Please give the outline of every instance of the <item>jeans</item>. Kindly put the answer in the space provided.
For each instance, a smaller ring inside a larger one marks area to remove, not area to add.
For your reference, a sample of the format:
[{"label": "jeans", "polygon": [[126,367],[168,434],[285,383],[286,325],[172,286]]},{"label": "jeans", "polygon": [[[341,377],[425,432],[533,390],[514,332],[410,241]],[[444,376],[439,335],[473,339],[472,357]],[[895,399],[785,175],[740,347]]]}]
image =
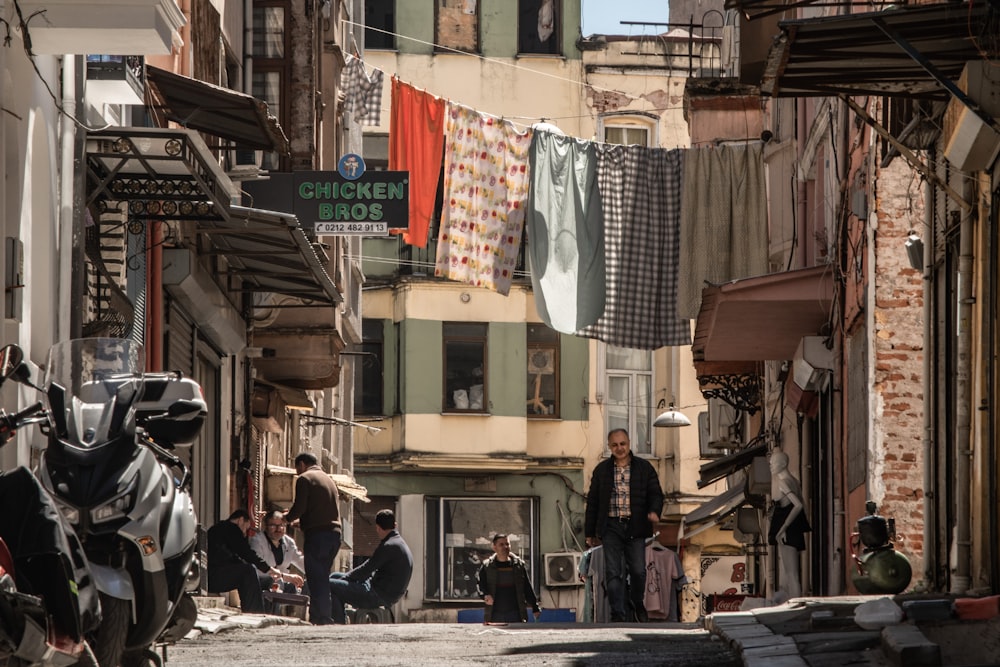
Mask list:
[{"label": "jeans", "polygon": [[315,625],[332,624],[332,599],[328,582],[333,563],[341,544],[341,533],[331,530],[317,530],[305,532],[303,549],[305,572],[310,594],[309,614],[311,623]]},{"label": "jeans", "polygon": [[329,588],[333,599],[332,616],[335,623],[346,624],[345,604],[349,604],[356,609],[367,608],[377,608],[388,604],[371,590],[369,582],[363,582],[349,581],[346,577],[346,573],[337,572],[329,576]]},{"label": "jeans", "polygon": [[[605,582],[610,610],[610,620],[614,622],[628,621],[633,619],[642,621],[646,619],[645,609],[643,604],[645,588],[645,540],[641,537],[629,537],[628,532],[628,523],[609,518],[606,531],[601,537],[605,559]],[[630,614],[626,599],[626,589],[634,614]],[[626,583],[626,573],[629,579]]]},{"label": "jeans", "polygon": [[235,589],[239,592],[241,611],[248,613],[262,613],[264,609],[262,591],[270,588],[272,578],[267,574],[261,573],[251,564],[238,564],[209,570],[209,591],[213,593],[224,593]]}]

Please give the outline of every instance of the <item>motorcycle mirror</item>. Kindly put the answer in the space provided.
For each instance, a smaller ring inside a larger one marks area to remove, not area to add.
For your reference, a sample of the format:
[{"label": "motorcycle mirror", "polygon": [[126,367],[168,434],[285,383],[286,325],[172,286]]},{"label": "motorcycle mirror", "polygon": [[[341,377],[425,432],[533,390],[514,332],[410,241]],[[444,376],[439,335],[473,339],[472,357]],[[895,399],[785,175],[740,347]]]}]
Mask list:
[{"label": "motorcycle mirror", "polygon": [[0,349],[0,382],[1,382],[17,374],[18,369],[23,365],[23,351],[17,346],[13,344],[9,344]]},{"label": "motorcycle mirror", "polygon": [[182,399],[173,402],[169,407],[167,413],[168,417],[175,420],[184,421],[195,419],[201,414],[202,408],[202,404],[197,401]]}]

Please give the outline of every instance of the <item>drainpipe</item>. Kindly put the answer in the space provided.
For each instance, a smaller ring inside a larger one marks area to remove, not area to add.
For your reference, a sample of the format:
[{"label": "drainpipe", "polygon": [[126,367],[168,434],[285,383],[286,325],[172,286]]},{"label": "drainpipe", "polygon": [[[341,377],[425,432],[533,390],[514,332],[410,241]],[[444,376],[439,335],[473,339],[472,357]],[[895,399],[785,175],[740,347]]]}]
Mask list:
[{"label": "drainpipe", "polygon": [[934,345],[932,338],[932,327],[934,287],[934,275],[931,268],[934,249],[933,228],[933,213],[935,209],[934,190],[930,179],[924,179],[924,223],[925,237],[923,247],[923,388],[923,468],[924,508],[923,539],[923,559],[925,588],[930,590],[936,579],[937,566],[936,562],[937,548],[933,541],[937,532],[937,494],[933,486],[935,475],[936,461],[933,457],[934,447],[932,409],[933,404],[932,388],[936,383],[932,382],[932,352]]},{"label": "drainpipe", "polygon": [[60,117],[61,128],[59,189],[60,198],[59,228],[61,269],[59,275],[60,294],[57,305],[56,340],[78,337],[82,334],[83,314],[80,297],[84,292],[85,284],[84,270],[85,244],[84,239],[86,178],[85,170],[86,133],[76,127],[77,120],[87,115],[82,111],[84,86],[85,66],[82,56],[69,54],[61,56],[62,65],[61,106],[63,113]]},{"label": "drainpipe", "polygon": [[[963,595],[971,586],[971,473],[971,411],[970,407],[971,387],[971,325],[973,297],[973,217],[976,211],[970,207],[963,210],[960,225],[960,253],[958,267],[958,320],[955,400],[956,404],[956,523],[955,550],[956,558],[950,592],[955,595]],[[972,174],[963,174],[962,197],[967,201],[975,201]]]}]

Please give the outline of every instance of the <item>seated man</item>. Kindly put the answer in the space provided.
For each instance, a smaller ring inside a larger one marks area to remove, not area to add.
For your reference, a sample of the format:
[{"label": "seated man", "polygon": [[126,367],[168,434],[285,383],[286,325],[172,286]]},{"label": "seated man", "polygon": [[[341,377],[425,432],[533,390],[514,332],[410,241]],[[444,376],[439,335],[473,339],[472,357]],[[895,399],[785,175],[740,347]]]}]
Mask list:
[{"label": "seated man", "polygon": [[256,533],[250,540],[250,545],[254,552],[271,567],[276,567],[281,573],[282,584],[280,590],[285,593],[296,593],[303,589],[304,583],[302,575],[305,571],[304,559],[294,540],[286,534],[287,526],[282,510],[273,510],[266,515],[264,521],[264,531]]},{"label": "seated man", "polygon": [[269,589],[273,581],[280,578],[281,572],[276,568],[270,566],[251,549],[246,534],[251,524],[248,512],[238,508],[225,520],[218,522],[207,531],[208,555],[208,590],[213,593],[221,593],[238,589],[242,611],[249,613],[263,613],[262,590]]},{"label": "seated man", "polygon": [[330,576],[330,585],[333,602],[332,615],[335,623],[342,624],[346,623],[345,604],[351,604],[355,609],[389,607],[402,597],[406,590],[412,573],[413,565],[412,553],[397,531],[394,513],[390,510],[381,510],[376,514],[375,523],[376,531],[381,540],[375,551],[368,560],[346,573],[335,573]]}]

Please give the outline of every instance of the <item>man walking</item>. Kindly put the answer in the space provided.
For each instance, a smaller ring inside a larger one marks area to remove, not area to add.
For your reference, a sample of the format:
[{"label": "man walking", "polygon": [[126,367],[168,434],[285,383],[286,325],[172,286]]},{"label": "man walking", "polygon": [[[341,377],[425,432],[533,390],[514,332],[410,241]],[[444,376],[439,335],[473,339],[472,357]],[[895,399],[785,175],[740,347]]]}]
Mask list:
[{"label": "man walking", "polygon": [[333,563],[342,541],[342,529],[340,519],[338,489],[330,476],[321,469],[315,456],[309,453],[300,453],[295,460],[295,468],[298,475],[295,486],[295,495],[292,508],[283,516],[288,523],[297,520],[304,534],[303,548],[306,578],[310,593],[310,622],[315,625],[332,624],[332,601],[328,579]]},{"label": "man walking", "polygon": [[412,574],[413,560],[411,551],[396,529],[395,517],[392,510],[382,509],[375,516],[375,529],[380,541],[372,556],[362,564],[346,573],[333,573],[329,579],[329,586],[333,599],[332,615],[335,622],[342,625],[346,622],[345,604],[351,604],[355,609],[389,607],[404,595]]},{"label": "man walking", "polygon": [[[594,470],[587,497],[585,527],[586,543],[588,547],[602,544],[605,558],[605,582],[612,622],[621,622],[634,619],[644,623],[647,619],[643,601],[645,589],[645,539],[653,535],[653,528],[659,521],[664,498],[655,469],[649,462],[632,454],[626,429],[614,429],[608,433],[608,445],[612,456],[598,463]],[[626,587],[633,612],[628,614],[626,600]],[[626,569],[629,578],[626,586]]]},{"label": "man walking", "polygon": [[531,606],[535,619],[539,618],[541,610],[529,577],[526,563],[520,558],[512,553],[508,536],[502,533],[496,533],[492,539],[494,554],[483,563],[478,574],[478,590],[485,603],[484,623],[510,623],[527,622],[527,606]]}]

